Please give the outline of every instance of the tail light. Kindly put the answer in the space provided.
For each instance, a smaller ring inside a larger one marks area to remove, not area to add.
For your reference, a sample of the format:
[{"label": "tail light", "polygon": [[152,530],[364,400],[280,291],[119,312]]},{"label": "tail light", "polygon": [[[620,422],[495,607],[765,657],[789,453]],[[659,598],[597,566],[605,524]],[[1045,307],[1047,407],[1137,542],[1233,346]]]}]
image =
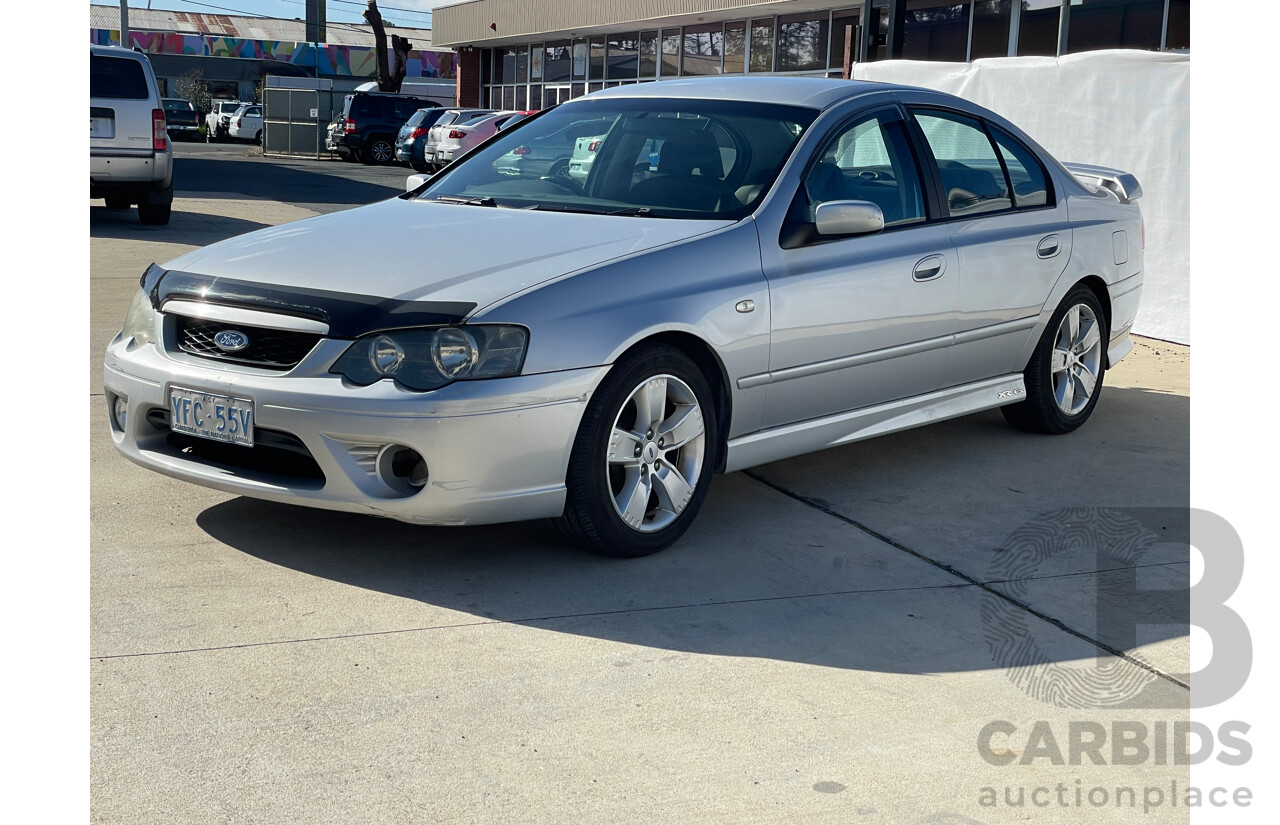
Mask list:
[{"label": "tail light", "polygon": [[456,129],[451,129],[448,135],[448,139],[460,139],[464,138],[466,133],[460,130]]},{"label": "tail light", "polygon": [[513,154],[519,156],[530,154],[531,150],[528,146],[520,146],[513,150]]},{"label": "tail light", "polygon": [[357,130],[356,122],[351,118],[347,118],[345,125],[345,132],[350,134],[351,133],[355,133]]},{"label": "tail light", "polygon": [[603,141],[595,140],[590,143],[588,147],[588,152],[596,152],[599,148],[602,142]]},{"label": "tail light", "polygon": [[153,109],[152,115],[153,121],[153,151],[164,151],[167,147],[167,124],[165,114],[163,109]]},{"label": "tail light", "polygon": [[244,124],[243,118],[238,118],[237,121],[236,125],[237,129],[243,128],[243,124]]},{"label": "tail light", "polygon": [[426,135],[429,129],[425,127],[415,127],[408,137],[415,140]]}]

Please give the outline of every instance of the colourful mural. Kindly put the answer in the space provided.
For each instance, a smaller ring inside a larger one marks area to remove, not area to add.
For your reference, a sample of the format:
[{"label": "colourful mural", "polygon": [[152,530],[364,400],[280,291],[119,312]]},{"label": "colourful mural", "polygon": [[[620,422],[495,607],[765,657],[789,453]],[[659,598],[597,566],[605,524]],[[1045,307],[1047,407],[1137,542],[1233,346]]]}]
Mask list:
[{"label": "colourful mural", "polygon": [[[365,47],[255,40],[207,35],[187,35],[139,31],[130,31],[129,46],[151,54],[165,54],[276,60],[316,70],[318,76],[343,76],[377,78],[376,57],[374,48]],[[454,53],[412,50],[409,55],[406,77],[437,78],[455,78]],[[95,45],[120,45],[120,30],[91,29],[91,43]],[[393,59],[388,49],[388,60]]]}]

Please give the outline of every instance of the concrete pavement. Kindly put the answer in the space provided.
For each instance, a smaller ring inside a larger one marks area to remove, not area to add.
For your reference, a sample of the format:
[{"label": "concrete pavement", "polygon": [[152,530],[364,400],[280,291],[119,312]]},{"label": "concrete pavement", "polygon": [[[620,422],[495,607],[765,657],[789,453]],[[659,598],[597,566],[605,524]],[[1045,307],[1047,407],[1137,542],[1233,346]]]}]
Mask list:
[{"label": "concrete pavement", "polygon": [[[717,478],[702,514],[684,540],[658,556],[623,562],[594,558],[567,546],[543,523],[441,530],[252,501],[172,481],[128,464],[111,447],[100,391],[101,350],[118,327],[144,267],[213,240],[311,213],[271,201],[178,198],[170,227],[141,227],[133,214],[91,208],[92,343],[90,352],[92,813],[94,822],[637,822],[1129,822],[1142,810],[1145,788],[1187,787],[1187,766],[1143,763],[1098,765],[1068,748],[1070,723],[1169,725],[1186,719],[1187,692],[1177,682],[1190,669],[1186,627],[1146,627],[1116,656],[1106,628],[1094,627],[1095,601],[1136,612],[1131,589],[1186,584],[1187,558],[1168,542],[1107,562],[1087,544],[1067,542],[1025,572],[1010,577],[1010,533],[1041,518],[1089,525],[1088,509],[1187,506],[1189,350],[1146,340],[1111,374],[1093,421],[1068,438],[1033,437],[1013,431],[991,412]],[[1147,709],[1060,708],[1042,699],[1037,686],[1099,670],[1117,683],[1145,685]],[[1047,721],[1067,764],[991,765],[978,754],[983,726],[1005,720],[1017,730],[992,739],[993,749],[1024,753],[1035,721]],[[992,617],[1026,628],[1039,658],[1012,672],[992,642]],[[1148,821],[1187,822],[1187,808],[1165,802]],[[1136,788],[1135,808],[1115,803],[1117,788]],[[1087,798],[1092,788],[1108,789],[1108,803],[1094,807]]]}]

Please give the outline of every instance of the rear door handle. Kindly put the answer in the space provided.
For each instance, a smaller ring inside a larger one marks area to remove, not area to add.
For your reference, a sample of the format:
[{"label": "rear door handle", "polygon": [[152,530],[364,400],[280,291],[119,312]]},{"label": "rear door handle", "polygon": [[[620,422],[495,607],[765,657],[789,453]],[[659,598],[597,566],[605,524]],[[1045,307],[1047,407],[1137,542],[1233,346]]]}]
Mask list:
[{"label": "rear door handle", "polygon": [[1054,234],[1043,238],[1039,243],[1037,249],[1037,256],[1043,259],[1052,258],[1058,254],[1060,247],[1060,239],[1058,235]]},{"label": "rear door handle", "polygon": [[940,255],[931,255],[916,263],[913,269],[913,279],[918,282],[931,281],[941,276],[945,270],[945,259]]}]

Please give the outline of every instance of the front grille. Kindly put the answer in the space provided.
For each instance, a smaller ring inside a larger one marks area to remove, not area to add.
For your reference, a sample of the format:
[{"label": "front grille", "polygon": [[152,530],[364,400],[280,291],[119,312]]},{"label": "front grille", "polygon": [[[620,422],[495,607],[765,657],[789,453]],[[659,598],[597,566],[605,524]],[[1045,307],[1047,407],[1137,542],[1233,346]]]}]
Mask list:
[{"label": "front grille", "polygon": [[172,431],[169,425],[169,411],[161,408],[153,408],[146,413],[146,421],[158,431],[165,434],[165,442],[174,456],[234,471],[246,471],[253,477],[270,480],[276,477],[302,483],[303,488],[323,486],[325,475],[304,443],[291,433],[254,427],[254,447],[249,447],[210,440]]},{"label": "front grille", "polygon": [[[177,316],[178,345],[181,350],[198,357],[277,370],[287,370],[297,365],[314,347],[322,336],[314,333],[280,330],[236,324],[209,322],[199,319]],[[217,346],[215,339],[218,333],[227,330],[236,330],[249,338],[250,343],[247,348],[234,352],[226,352]]]}]

